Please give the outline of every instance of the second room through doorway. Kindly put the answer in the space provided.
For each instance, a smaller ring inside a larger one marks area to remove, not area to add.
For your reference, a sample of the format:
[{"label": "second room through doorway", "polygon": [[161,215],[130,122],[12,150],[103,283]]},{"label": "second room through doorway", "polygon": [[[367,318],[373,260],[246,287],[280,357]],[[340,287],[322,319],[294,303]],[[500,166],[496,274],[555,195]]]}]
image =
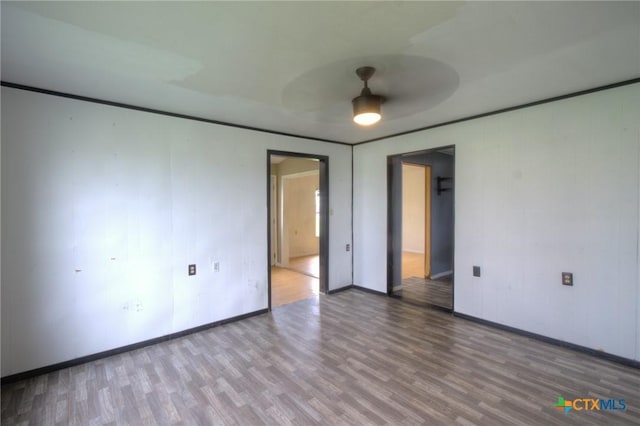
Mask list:
[{"label": "second room through doorway", "polygon": [[275,307],[309,298],[318,297],[319,293],[320,263],[320,198],[319,161],[312,158],[279,156],[271,155],[271,164],[271,306]]}]

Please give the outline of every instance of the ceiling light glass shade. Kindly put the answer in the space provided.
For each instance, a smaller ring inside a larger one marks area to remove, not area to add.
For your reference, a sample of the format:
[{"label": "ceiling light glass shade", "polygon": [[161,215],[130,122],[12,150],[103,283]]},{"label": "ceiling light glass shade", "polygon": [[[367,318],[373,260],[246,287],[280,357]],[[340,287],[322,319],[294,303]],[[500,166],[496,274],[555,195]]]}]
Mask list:
[{"label": "ceiling light glass shade", "polygon": [[[373,95],[369,93],[370,94],[364,93],[352,100],[353,110],[353,118],[354,122],[360,125],[367,126],[375,124],[381,119],[380,106],[382,102],[382,96]],[[362,92],[365,92],[364,88]]]},{"label": "ceiling light glass shade", "polygon": [[372,125],[380,121],[381,117],[380,113],[370,112],[365,112],[354,116],[353,120],[356,123],[363,126],[367,126]]}]

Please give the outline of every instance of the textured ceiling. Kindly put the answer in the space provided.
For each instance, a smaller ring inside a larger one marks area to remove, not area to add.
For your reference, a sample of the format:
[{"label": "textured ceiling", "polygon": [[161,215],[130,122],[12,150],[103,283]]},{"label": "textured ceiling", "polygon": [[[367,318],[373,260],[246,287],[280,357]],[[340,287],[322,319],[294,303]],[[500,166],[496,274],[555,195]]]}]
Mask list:
[{"label": "textured ceiling", "polygon": [[[6,2],[2,3],[2,81],[284,133],[349,143],[359,142],[640,77],[640,2]],[[383,121],[371,128],[360,128],[351,122],[351,99],[359,94],[361,84],[354,71],[360,65],[372,65],[379,69],[369,83],[373,92],[389,99],[383,106]]]}]

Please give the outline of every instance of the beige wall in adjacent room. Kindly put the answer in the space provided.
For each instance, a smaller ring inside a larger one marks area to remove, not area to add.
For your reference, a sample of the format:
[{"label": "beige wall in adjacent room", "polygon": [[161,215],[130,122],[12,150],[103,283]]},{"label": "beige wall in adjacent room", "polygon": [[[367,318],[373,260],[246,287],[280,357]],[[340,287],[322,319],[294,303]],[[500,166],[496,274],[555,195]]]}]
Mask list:
[{"label": "beige wall in adjacent room", "polygon": [[403,164],[402,169],[402,250],[417,253],[424,253],[425,239],[425,170],[423,166],[418,166],[407,164]]},{"label": "beige wall in adjacent room", "polygon": [[289,254],[289,258],[309,255],[318,254],[319,250],[319,239],[316,235],[315,192],[318,188],[319,182],[319,178],[318,173],[311,175],[288,177],[283,179],[284,209],[284,223],[286,227],[286,234],[288,238]]},{"label": "beige wall in adjacent room", "polygon": [[279,176],[283,176],[301,173],[310,171],[319,170],[319,163],[317,160],[306,158],[299,158],[291,157],[293,158],[288,158],[278,164],[276,169]]}]

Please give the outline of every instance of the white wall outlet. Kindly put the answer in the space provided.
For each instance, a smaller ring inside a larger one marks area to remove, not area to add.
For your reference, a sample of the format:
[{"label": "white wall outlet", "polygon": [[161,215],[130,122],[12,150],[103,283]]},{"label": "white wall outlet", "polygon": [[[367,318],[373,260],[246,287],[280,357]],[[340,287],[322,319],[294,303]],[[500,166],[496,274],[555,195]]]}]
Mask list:
[{"label": "white wall outlet", "polygon": [[213,261],[212,264],[212,270],[215,272],[220,272],[220,262],[218,261]]}]

